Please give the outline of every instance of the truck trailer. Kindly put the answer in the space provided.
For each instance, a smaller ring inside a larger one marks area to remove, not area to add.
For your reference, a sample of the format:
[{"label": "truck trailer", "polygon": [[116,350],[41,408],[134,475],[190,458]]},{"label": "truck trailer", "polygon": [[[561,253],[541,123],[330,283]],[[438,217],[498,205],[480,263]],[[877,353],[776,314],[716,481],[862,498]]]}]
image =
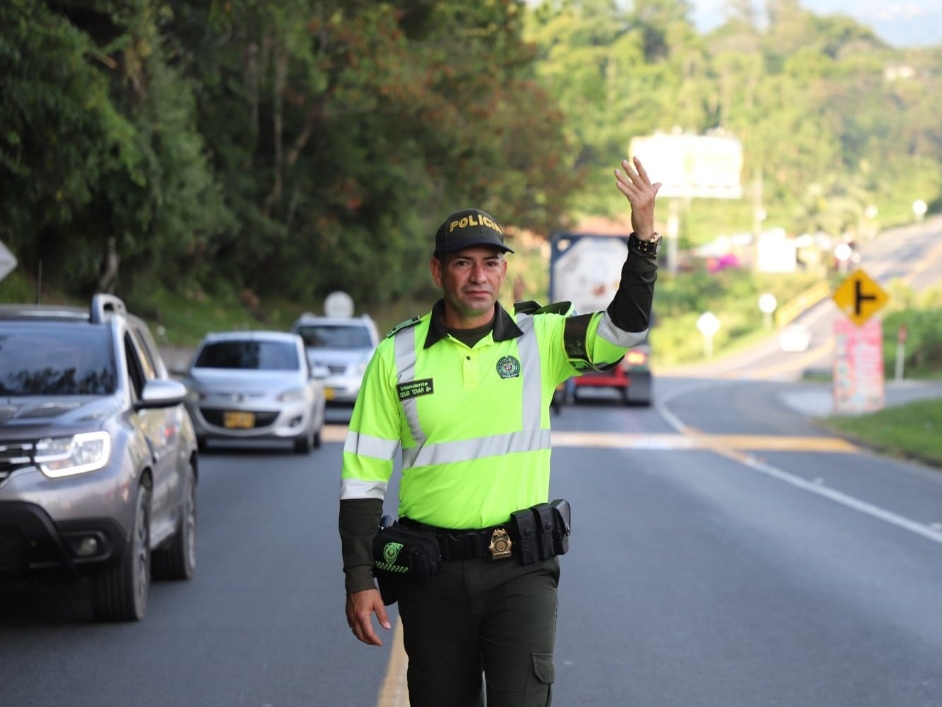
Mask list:
[{"label": "truck trailer", "polygon": [[[551,302],[571,301],[577,315],[606,309],[619,285],[622,266],[626,258],[628,235],[613,235],[586,233],[556,232],[551,237],[549,296]],[[652,374],[650,366],[650,345],[647,340],[629,350],[620,362],[609,371],[588,371],[573,379],[568,402],[576,402],[583,390],[603,388],[614,389],[625,403],[631,405],[650,405],[653,397]]]}]

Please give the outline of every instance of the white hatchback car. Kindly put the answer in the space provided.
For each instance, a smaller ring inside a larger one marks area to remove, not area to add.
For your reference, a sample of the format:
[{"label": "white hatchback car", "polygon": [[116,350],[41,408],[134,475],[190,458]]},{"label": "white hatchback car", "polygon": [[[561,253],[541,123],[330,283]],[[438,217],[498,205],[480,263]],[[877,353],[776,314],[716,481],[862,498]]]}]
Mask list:
[{"label": "white hatchback car", "polygon": [[809,349],[812,339],[811,331],[807,327],[798,324],[787,325],[780,333],[779,338],[780,349],[785,352],[803,352]]},{"label": "white hatchback car", "polygon": [[197,350],[183,380],[188,389],[187,406],[194,424],[200,449],[205,450],[208,440],[290,440],[296,453],[307,454],[320,445],[325,415],[325,397],[322,383],[313,376],[300,336],[292,333],[272,331],[208,333]]}]

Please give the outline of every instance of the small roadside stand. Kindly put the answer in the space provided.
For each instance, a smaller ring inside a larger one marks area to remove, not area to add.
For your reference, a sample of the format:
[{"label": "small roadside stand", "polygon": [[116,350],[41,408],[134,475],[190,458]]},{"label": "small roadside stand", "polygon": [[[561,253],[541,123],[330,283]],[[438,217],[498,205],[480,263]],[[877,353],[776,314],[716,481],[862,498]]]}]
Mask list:
[{"label": "small roadside stand", "polygon": [[840,414],[858,414],[882,409],[885,400],[882,320],[872,316],[889,301],[889,294],[862,270],[856,270],[845,279],[832,295],[832,299],[846,317],[836,319],[834,327],[835,347],[833,374],[833,392],[834,412]]}]

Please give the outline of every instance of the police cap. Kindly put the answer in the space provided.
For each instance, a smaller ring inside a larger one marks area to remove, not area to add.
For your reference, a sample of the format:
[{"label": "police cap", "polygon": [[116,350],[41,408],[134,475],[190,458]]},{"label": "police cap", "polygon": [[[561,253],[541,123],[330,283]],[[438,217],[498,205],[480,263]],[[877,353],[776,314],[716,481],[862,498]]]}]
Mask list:
[{"label": "police cap", "polygon": [[506,246],[502,227],[494,218],[482,210],[471,208],[456,211],[449,215],[440,226],[436,234],[435,249],[436,254],[448,253],[474,246],[493,246],[504,252],[514,252],[511,248]]}]

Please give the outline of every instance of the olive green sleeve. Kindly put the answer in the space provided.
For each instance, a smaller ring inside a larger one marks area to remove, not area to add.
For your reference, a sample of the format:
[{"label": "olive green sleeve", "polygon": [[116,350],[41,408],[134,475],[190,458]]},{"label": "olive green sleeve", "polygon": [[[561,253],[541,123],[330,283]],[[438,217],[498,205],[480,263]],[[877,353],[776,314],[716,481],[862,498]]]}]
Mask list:
[{"label": "olive green sleeve", "polygon": [[372,574],[373,561],[372,554],[372,542],[377,532],[382,515],[383,503],[382,499],[363,498],[340,500],[339,520],[346,594],[376,588]]},{"label": "olive green sleeve", "polygon": [[622,267],[620,285],[607,309],[609,315],[613,323],[618,329],[628,332],[643,332],[649,328],[654,291],[658,273],[658,264],[656,256],[644,254],[629,244],[627,258]]}]

